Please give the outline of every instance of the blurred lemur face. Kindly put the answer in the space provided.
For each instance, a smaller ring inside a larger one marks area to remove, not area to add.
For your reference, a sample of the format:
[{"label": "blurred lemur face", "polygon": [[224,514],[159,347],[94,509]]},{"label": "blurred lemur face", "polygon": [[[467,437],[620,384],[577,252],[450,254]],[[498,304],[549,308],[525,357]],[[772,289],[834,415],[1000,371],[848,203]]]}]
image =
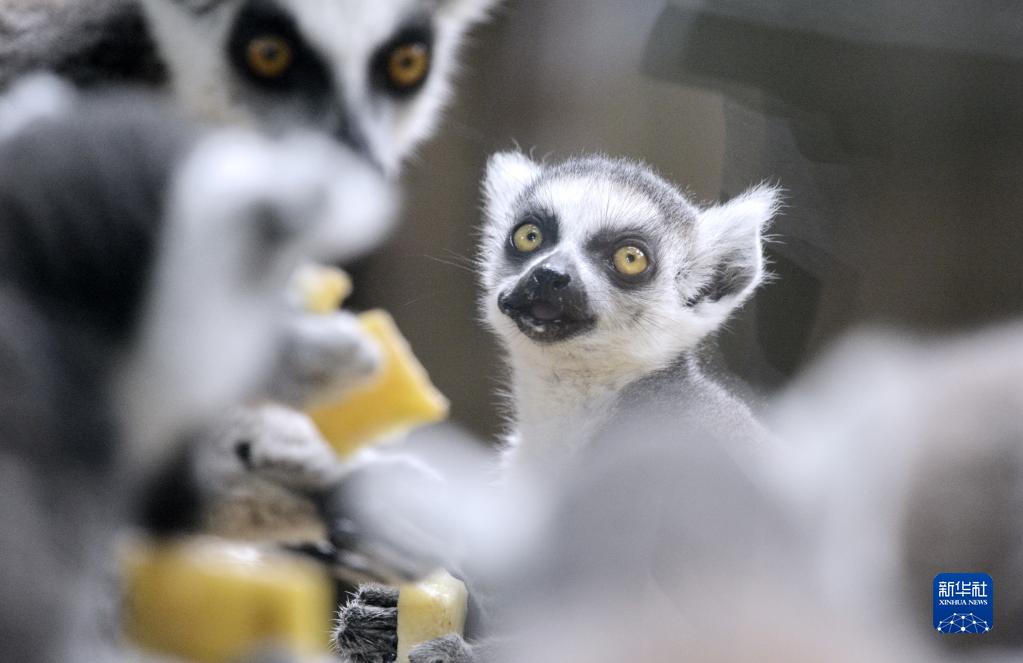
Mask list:
[{"label": "blurred lemur face", "polygon": [[492,157],[483,187],[486,201],[482,248],[483,314],[488,323],[511,348],[552,360],[560,356],[610,360],[650,367],[665,364],[721,324],[729,313],[748,296],[763,277],[761,234],[775,207],[776,191],[763,186],[723,206],[700,209],[675,188],[641,164],[599,157],[580,158],[553,165],[540,165],[515,152]]},{"label": "blurred lemur face", "polygon": [[303,126],[335,135],[387,173],[394,174],[407,154],[433,131],[439,115],[450,96],[450,80],[454,73],[458,48],[465,31],[483,16],[494,0],[174,0],[143,0],[153,28],[154,37],[168,65],[175,90],[187,105],[206,117],[263,124],[272,128]]}]

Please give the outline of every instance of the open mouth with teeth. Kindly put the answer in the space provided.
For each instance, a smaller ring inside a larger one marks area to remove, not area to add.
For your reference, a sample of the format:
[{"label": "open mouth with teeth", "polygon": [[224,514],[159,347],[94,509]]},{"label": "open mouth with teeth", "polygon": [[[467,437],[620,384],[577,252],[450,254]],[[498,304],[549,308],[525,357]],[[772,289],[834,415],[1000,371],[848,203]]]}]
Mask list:
[{"label": "open mouth with teeth", "polygon": [[596,322],[595,318],[574,302],[554,301],[549,299],[537,298],[513,291],[498,297],[499,309],[516,323],[520,331],[530,339],[544,344],[568,339],[592,329]]}]

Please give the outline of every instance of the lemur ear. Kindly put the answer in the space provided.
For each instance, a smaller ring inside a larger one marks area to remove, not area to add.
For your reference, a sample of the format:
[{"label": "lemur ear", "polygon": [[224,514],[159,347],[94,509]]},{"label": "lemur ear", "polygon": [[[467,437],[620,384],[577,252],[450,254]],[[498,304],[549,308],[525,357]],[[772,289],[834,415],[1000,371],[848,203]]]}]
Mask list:
[{"label": "lemur ear", "polygon": [[483,194],[487,212],[494,218],[504,218],[513,205],[516,199],[541,170],[539,165],[520,152],[516,151],[494,153],[488,161],[483,182]]},{"label": "lemur ear", "polygon": [[708,208],[699,213],[695,229],[692,280],[695,289],[687,295],[687,304],[701,308],[708,314],[725,317],[743,302],[764,279],[763,233],[779,207],[780,189],[762,184],[724,204]]}]

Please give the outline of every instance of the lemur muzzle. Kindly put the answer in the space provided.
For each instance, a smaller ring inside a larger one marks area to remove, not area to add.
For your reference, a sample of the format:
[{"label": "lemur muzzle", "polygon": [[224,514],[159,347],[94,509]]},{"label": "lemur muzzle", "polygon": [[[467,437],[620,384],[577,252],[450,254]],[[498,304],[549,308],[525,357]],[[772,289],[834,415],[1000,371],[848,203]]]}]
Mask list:
[{"label": "lemur muzzle", "polygon": [[542,262],[522,277],[512,290],[499,296],[498,305],[503,313],[516,321],[522,331],[535,340],[553,341],[563,339],[589,328],[594,322],[586,292],[573,265],[567,260],[554,257]]}]

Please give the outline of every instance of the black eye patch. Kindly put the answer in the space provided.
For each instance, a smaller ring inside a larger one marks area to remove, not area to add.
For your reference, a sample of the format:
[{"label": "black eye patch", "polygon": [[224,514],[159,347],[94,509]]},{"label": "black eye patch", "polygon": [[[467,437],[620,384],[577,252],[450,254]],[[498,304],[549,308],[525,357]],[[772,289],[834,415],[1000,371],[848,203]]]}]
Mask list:
[{"label": "black eye patch", "polygon": [[[644,286],[651,282],[657,271],[656,247],[644,237],[644,233],[637,229],[611,230],[597,232],[587,241],[586,250],[591,259],[608,277],[613,284],[622,288],[635,288]],[[648,266],[643,272],[633,275],[622,274],[615,266],[614,261],[616,252],[625,247],[634,247],[640,250],[648,262]]]},{"label": "black eye patch", "polygon": [[[519,215],[513,225],[508,231],[508,235],[505,244],[505,254],[508,259],[517,263],[524,262],[528,259],[546,251],[557,245],[559,238],[559,222],[557,216],[552,212],[544,210],[533,210]],[[538,227],[542,236],[542,243],[534,252],[524,253],[517,249],[514,242],[515,231],[525,224],[533,224]]]},{"label": "black eye patch", "polygon": [[432,65],[434,35],[432,27],[427,19],[421,19],[408,24],[377,49],[370,62],[370,79],[376,89],[398,99],[409,97],[421,89],[429,77]]},{"label": "black eye patch", "polygon": [[303,39],[293,17],[272,0],[249,0],[240,11],[230,34],[228,45],[230,60],[236,71],[248,82],[266,91],[288,93],[300,92],[305,97],[320,100],[329,97],[332,86],[329,70],[323,60]]}]

